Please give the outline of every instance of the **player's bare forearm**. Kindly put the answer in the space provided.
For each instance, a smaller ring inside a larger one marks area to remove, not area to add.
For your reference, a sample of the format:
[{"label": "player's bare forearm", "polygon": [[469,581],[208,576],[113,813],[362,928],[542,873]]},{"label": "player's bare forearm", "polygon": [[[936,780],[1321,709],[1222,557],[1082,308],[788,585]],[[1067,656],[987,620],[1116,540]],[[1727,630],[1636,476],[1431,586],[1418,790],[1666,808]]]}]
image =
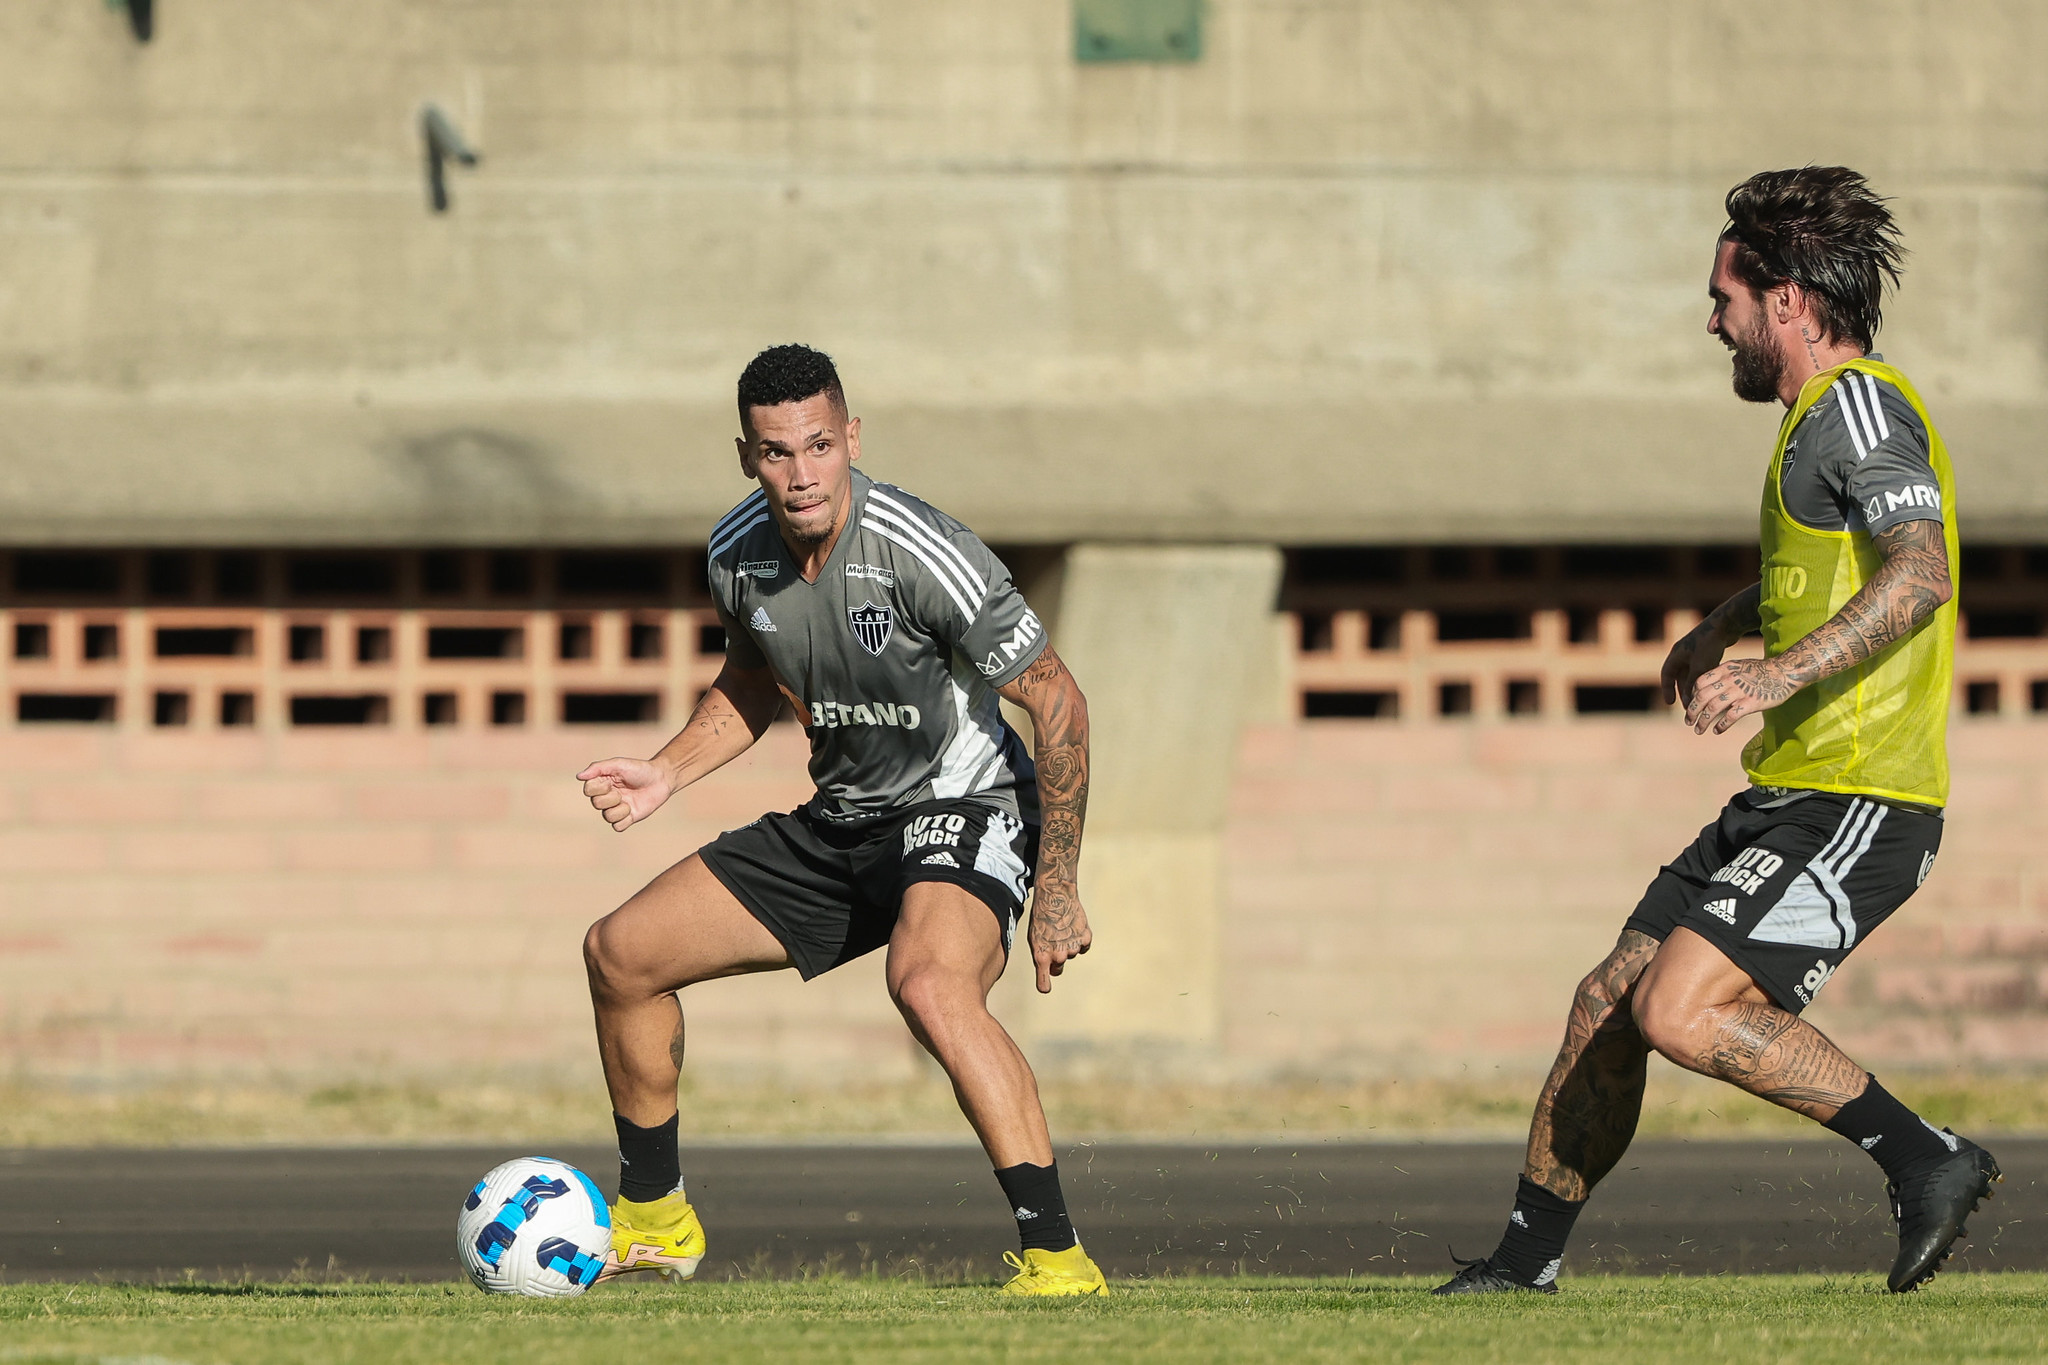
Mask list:
[{"label": "player's bare forearm", "polygon": [[1906,522],[1874,534],[1873,541],[1884,561],[1863,588],[1817,629],[1774,658],[1731,661],[1702,675],[1688,706],[1687,721],[1699,732],[1722,733],[1744,716],[1780,705],[1801,689],[1860,664],[1903,638],[1952,598],[1953,587],[1942,522],[1924,519]]},{"label": "player's bare forearm", "polygon": [[1755,583],[1741,590],[1714,609],[1702,622],[1702,628],[1709,629],[1724,647],[1733,644],[1747,634],[1761,628],[1761,583]]},{"label": "player's bare forearm", "polygon": [[616,832],[622,832],[654,813],[675,792],[710,773],[750,747],[771,722],[782,698],[769,669],[739,669],[728,663],[712,687],[702,696],[685,726],[653,759],[613,758],[592,763],[577,775],[585,796]]},{"label": "player's bare forearm", "polygon": [[1675,644],[1667,656],[1662,672],[1663,699],[1667,705],[1675,701],[1691,706],[1697,680],[1718,666],[1726,650],[1748,633],[1760,627],[1761,584],[1753,584],[1723,602]]},{"label": "player's bare forearm", "polygon": [[1050,645],[1026,671],[999,689],[1001,695],[1026,711],[1032,722],[1042,825],[1032,912],[1031,943],[1039,968],[1039,988],[1050,990],[1050,976],[1061,974],[1065,962],[1087,951],[1093,938],[1077,890],[1078,863],[1089,788],[1089,720],[1086,700],[1072,676]]},{"label": "player's bare forearm", "polygon": [[728,662],[697,704],[683,728],[652,760],[666,770],[677,791],[719,768],[749,748],[767,730],[783,700],[769,669],[741,669]]}]

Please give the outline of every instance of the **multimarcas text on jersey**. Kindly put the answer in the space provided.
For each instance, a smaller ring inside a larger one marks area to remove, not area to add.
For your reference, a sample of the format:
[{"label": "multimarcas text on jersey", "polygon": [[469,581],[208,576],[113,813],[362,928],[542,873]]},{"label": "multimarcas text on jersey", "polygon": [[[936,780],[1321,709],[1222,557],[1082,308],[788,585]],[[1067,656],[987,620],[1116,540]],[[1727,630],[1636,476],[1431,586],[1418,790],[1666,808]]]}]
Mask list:
[{"label": "multimarcas text on jersey", "polygon": [[1046,648],[1046,633],[1001,563],[969,528],[899,488],[875,482],[855,470],[848,518],[814,583],[802,578],[760,491],[743,500],[716,525],[709,549],[709,586],[728,636],[728,658],[739,668],[769,668],[779,685],[800,702],[810,737],[815,816],[842,823],[876,819],[924,801],[968,798],[1036,823],[1035,772],[1024,744],[1003,720],[995,690],[1024,672]]}]

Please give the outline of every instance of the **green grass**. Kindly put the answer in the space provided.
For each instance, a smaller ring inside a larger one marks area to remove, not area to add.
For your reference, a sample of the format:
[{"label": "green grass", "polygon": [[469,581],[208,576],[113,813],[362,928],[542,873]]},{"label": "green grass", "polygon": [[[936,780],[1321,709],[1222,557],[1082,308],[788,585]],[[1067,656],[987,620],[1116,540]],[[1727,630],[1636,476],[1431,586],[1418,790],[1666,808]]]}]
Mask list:
[{"label": "green grass", "polygon": [[[583,1082],[513,1084],[474,1077],[392,1084],[187,1083],[115,1090],[0,1081],[0,1147],[99,1146],[166,1147],[273,1143],[612,1142],[615,1136],[601,1084],[594,1074]],[[1059,1140],[1159,1138],[1210,1141],[1259,1141],[1281,1136],[1317,1140],[1366,1140],[1453,1135],[1518,1140],[1524,1136],[1539,1076],[1502,1073],[1476,1077],[1253,1085],[1142,1084],[1046,1079],[1040,1086]],[[921,1137],[966,1141],[972,1137],[946,1082],[935,1074],[899,1084],[832,1087],[684,1082],[680,1126],[686,1140]],[[1886,1076],[1888,1089],[1931,1120],[1971,1134],[2048,1131],[2048,1088],[2033,1074],[1903,1073]],[[1774,1137],[1811,1133],[1809,1121],[1719,1084],[1660,1065],[1652,1068],[1639,1131],[1641,1137]]]},{"label": "green grass", "polygon": [[1949,1275],[1918,1295],[1890,1297],[1873,1277],[1581,1278],[1561,1296],[1436,1300],[1422,1280],[1167,1280],[1119,1284],[1110,1301],[1005,1301],[988,1285],[845,1279],[616,1288],[561,1302],[489,1299],[464,1286],[355,1284],[17,1285],[0,1287],[0,1361],[150,1365],[324,1361],[386,1365],[684,1361],[694,1365],[781,1359],[824,1362],[1087,1361],[1207,1362],[1421,1361],[1792,1362],[1801,1365],[2038,1360],[2048,1353],[2048,1274]]}]

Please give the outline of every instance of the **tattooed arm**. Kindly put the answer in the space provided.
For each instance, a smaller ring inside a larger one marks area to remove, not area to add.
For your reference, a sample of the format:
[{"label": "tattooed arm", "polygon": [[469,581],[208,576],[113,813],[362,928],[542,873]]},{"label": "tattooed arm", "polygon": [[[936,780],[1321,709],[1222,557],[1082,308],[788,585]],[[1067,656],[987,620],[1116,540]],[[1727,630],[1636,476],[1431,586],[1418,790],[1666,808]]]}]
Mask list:
[{"label": "tattooed arm", "polygon": [[1723,664],[1699,678],[1686,717],[1697,733],[1723,733],[1744,716],[1775,707],[1806,686],[1857,665],[1902,638],[1952,598],[1953,590],[1942,523],[1929,518],[1900,523],[1872,536],[1883,562],[1871,579],[1833,617],[1777,657],[1765,660],[1738,660]]},{"label": "tattooed arm", "polygon": [[1664,664],[1661,678],[1664,703],[1668,705],[1675,701],[1691,706],[1697,680],[1720,664],[1724,651],[1749,632],[1760,628],[1760,584],[1751,585],[1724,602],[1674,645]]},{"label": "tattooed arm", "polygon": [[696,706],[686,726],[651,760],[616,758],[595,762],[576,775],[588,800],[618,833],[648,817],[678,790],[711,773],[750,747],[769,726],[784,698],[768,668],[744,669],[729,661]]},{"label": "tattooed arm", "polygon": [[1062,974],[1066,962],[1088,951],[1093,937],[1075,883],[1089,784],[1089,724],[1086,700],[1068,669],[1049,645],[1024,673],[998,689],[1001,696],[1024,709],[1032,721],[1042,823],[1029,935],[1040,993],[1051,992],[1051,977]]}]

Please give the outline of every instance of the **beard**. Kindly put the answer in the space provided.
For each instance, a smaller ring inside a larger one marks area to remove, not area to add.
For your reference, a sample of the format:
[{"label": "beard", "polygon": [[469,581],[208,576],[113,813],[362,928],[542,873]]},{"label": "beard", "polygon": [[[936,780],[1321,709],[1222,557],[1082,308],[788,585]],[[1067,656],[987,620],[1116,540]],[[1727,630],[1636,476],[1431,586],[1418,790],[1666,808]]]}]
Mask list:
[{"label": "beard", "polygon": [[1730,339],[1727,343],[1732,353],[1732,382],[1735,395],[1744,402],[1765,403],[1779,400],[1779,387],[1785,368],[1784,353],[1776,338],[1759,317],[1758,326],[1749,335]]},{"label": "beard", "polygon": [[830,503],[811,510],[827,512],[808,525],[799,525],[792,522],[787,524],[788,535],[804,545],[815,546],[831,539],[835,530],[835,518],[829,512]]}]

